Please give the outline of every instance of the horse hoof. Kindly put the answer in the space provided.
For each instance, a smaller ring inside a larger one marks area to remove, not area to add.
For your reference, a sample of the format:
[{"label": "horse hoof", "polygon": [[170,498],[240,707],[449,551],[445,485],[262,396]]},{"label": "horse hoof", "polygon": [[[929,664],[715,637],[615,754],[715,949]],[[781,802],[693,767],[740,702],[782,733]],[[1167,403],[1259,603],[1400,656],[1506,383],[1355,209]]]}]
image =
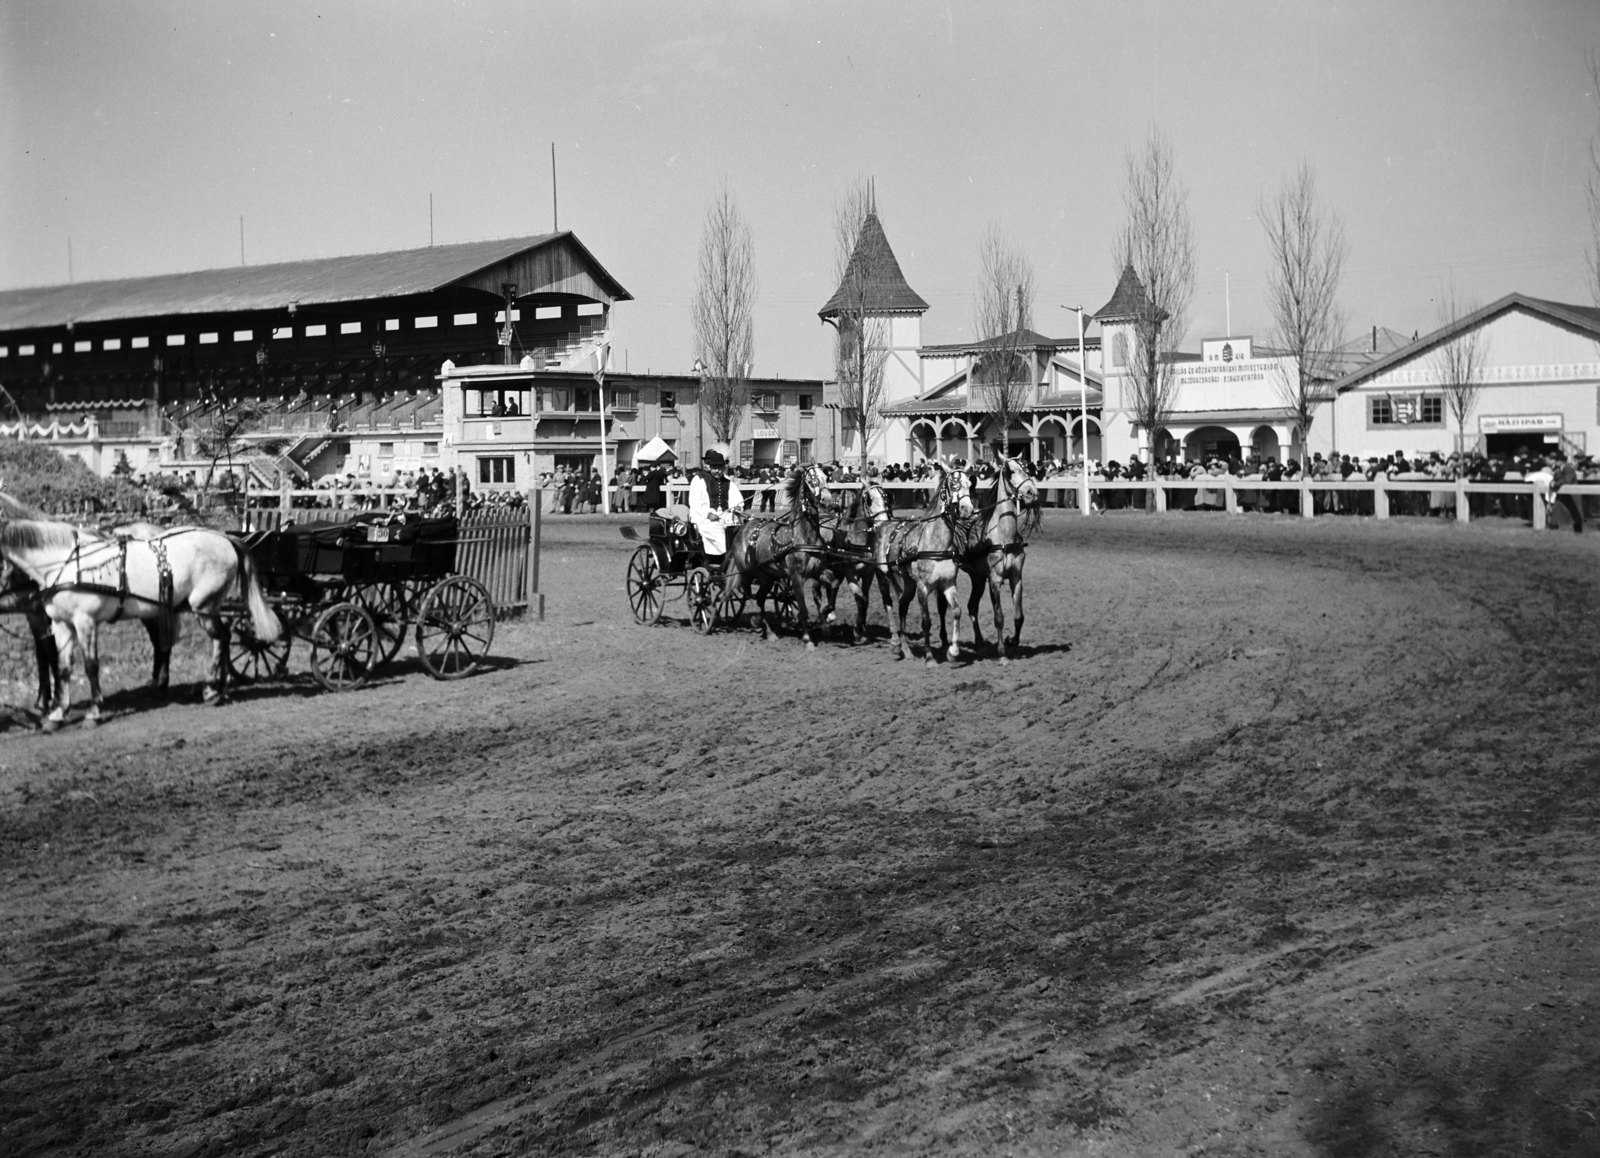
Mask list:
[{"label": "horse hoof", "polygon": [[52,734],[60,730],[63,721],[46,718],[42,721],[40,726],[43,733]]},{"label": "horse hoof", "polygon": [[1003,653],[999,657],[999,664],[1002,666],[1007,666],[1009,662],[1009,657]]},{"label": "horse hoof", "polygon": [[92,728],[99,726],[102,722],[102,718],[98,716],[90,715],[85,717],[83,722],[85,727]]},{"label": "horse hoof", "polygon": [[815,650],[817,644],[813,641],[808,639],[804,641],[804,648],[808,651]]}]

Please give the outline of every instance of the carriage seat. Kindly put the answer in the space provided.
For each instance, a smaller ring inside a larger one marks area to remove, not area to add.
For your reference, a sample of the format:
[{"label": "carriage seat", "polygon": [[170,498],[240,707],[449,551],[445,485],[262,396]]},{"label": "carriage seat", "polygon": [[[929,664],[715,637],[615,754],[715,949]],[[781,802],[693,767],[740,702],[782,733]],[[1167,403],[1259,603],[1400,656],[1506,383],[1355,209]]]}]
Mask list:
[{"label": "carriage seat", "polygon": [[687,524],[691,521],[691,513],[689,507],[683,504],[673,504],[659,509],[656,513],[659,517],[665,520]]}]

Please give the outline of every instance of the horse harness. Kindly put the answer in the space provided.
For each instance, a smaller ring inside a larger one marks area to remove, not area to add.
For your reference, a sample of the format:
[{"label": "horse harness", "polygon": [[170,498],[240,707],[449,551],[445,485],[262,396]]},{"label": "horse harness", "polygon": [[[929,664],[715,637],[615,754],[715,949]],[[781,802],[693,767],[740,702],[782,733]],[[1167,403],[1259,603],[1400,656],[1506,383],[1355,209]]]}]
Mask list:
[{"label": "horse harness", "polygon": [[[56,574],[58,580],[70,567],[79,578],[73,582],[57,582],[42,588],[36,597],[41,605],[61,592],[84,593],[119,599],[117,610],[107,622],[116,622],[122,619],[127,600],[132,599],[154,603],[165,611],[174,610],[172,567],[167,555],[166,539],[190,528],[179,528],[148,539],[118,533],[113,539],[87,539],[79,532],[72,553],[60,566]],[[130,591],[127,576],[127,552],[130,541],[148,542],[156,563],[158,582],[157,596],[153,601]],[[85,570],[84,549],[86,543],[95,548],[115,548],[115,559],[100,559],[99,552],[91,554],[88,569],[91,574],[102,572],[114,563],[116,568],[116,585],[81,581]]]}]

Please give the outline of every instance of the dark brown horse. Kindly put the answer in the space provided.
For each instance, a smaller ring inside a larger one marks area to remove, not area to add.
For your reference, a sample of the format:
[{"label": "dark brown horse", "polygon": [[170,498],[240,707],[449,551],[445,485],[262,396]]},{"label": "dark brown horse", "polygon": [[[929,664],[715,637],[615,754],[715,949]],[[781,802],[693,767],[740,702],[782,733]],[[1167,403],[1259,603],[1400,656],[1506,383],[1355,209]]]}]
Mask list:
[{"label": "dark brown horse", "polygon": [[[978,614],[984,584],[988,587],[992,603],[997,647],[1001,664],[1008,663],[1008,651],[1018,645],[1024,620],[1022,581],[1027,539],[1040,524],[1039,487],[1018,459],[1002,459],[992,502],[977,504],[981,520],[978,541],[961,556],[960,565],[972,581],[967,610],[972,622],[975,652],[984,646]],[[1002,579],[1008,581],[1012,606],[1013,634],[1005,636],[1000,586]]]},{"label": "dark brown horse", "polygon": [[[922,614],[923,653],[928,665],[936,663],[936,654],[930,645],[931,622],[927,598],[934,594],[940,622],[941,639],[950,662],[959,659],[960,606],[957,599],[958,557],[970,548],[977,531],[967,475],[934,462],[933,466],[940,476],[929,507],[912,519],[894,520],[882,524],[875,550],[886,567],[899,613],[889,615],[896,659],[912,658],[912,651],[905,637],[905,618],[913,595],[917,596]],[[953,633],[946,630],[946,612],[953,613],[955,621]]]},{"label": "dark brown horse", "polygon": [[[806,589],[808,584],[815,587],[826,568],[833,519],[838,507],[820,467],[812,463],[782,484],[789,508],[777,518],[748,520],[738,529],[728,547],[724,576],[724,608],[742,606],[747,597],[753,595],[757,605],[757,618],[763,641],[773,634],[768,622],[767,600],[779,584],[786,583],[793,599],[801,638],[807,648],[814,647]],[[812,594],[820,612],[821,600]]]},{"label": "dark brown horse", "polygon": [[853,644],[866,641],[866,623],[871,585],[876,580],[887,618],[890,614],[891,600],[888,570],[878,549],[881,530],[892,518],[892,507],[886,491],[876,479],[869,479],[859,487],[843,491],[840,498],[841,509],[833,542],[834,551],[823,580],[829,584],[831,599],[827,619],[835,622],[839,594],[848,591],[856,604],[856,613],[851,627]]}]

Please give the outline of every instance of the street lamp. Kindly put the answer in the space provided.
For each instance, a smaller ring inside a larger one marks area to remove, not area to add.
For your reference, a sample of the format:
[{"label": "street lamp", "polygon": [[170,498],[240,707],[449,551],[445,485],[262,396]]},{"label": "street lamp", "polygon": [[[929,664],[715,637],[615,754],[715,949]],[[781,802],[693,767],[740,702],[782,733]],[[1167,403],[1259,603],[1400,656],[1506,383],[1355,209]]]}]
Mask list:
[{"label": "street lamp", "polygon": [[1080,467],[1079,498],[1080,511],[1083,516],[1091,515],[1088,476],[1087,433],[1087,418],[1086,355],[1084,348],[1084,309],[1081,305],[1075,306],[1064,305],[1060,308],[1074,311],[1077,315],[1078,331],[1077,351],[1078,355],[1080,387],[1080,421],[1083,449]]}]

